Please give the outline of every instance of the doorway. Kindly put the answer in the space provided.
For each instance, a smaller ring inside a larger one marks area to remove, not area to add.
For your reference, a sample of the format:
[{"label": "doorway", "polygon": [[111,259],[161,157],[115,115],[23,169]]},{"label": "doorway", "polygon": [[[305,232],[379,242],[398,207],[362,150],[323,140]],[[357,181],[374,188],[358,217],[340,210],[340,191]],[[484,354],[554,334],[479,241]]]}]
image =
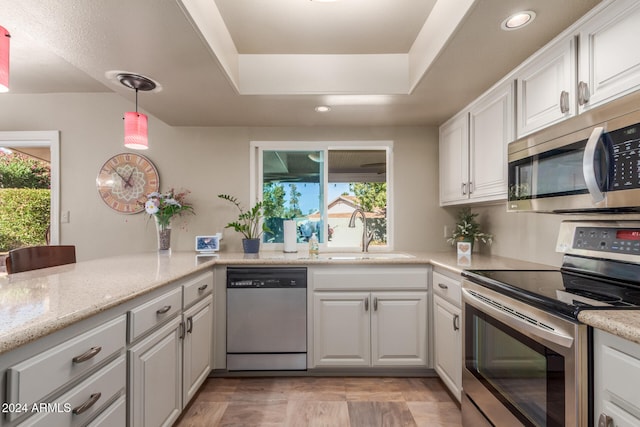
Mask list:
[{"label": "doorway", "polygon": [[9,149],[13,149],[35,157],[46,158],[50,163],[51,172],[50,179],[51,184],[50,191],[50,220],[49,243],[53,245],[59,244],[60,240],[59,236],[60,232],[59,227],[59,202],[60,194],[59,179],[60,175],[59,160],[59,131],[17,131],[13,132],[0,132],[0,146]]}]

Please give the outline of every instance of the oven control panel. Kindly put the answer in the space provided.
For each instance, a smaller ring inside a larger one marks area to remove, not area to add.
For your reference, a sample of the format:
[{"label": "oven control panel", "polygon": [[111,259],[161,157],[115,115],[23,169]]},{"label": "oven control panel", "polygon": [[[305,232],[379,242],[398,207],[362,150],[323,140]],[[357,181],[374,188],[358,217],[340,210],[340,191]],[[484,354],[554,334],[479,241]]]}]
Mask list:
[{"label": "oven control panel", "polygon": [[594,227],[576,227],[573,242],[573,248],[594,251],[640,255],[640,229],[632,228],[627,229],[611,227],[612,228]]}]

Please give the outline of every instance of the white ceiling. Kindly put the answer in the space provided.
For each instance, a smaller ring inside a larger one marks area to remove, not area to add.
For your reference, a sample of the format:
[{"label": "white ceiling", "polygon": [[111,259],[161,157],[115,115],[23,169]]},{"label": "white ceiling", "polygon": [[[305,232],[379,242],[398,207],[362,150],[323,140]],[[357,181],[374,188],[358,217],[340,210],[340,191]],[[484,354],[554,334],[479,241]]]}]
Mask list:
[{"label": "white ceiling", "polygon": [[[306,0],[0,0],[0,24],[11,32],[11,94],[83,92],[115,92],[134,102],[134,94],[105,74],[114,69],[142,74],[158,82],[161,87],[151,93],[140,93],[140,108],[173,126],[342,126],[365,125],[437,125],[447,119],[599,2],[595,0],[454,0],[354,0],[343,0],[337,3],[319,3]],[[535,22],[520,31],[501,32],[499,24],[510,13],[528,8],[538,13]],[[315,105],[330,104],[333,110],[322,115],[314,111]],[[442,19],[447,13],[455,15],[453,21]],[[256,86],[247,90],[253,78]]]}]

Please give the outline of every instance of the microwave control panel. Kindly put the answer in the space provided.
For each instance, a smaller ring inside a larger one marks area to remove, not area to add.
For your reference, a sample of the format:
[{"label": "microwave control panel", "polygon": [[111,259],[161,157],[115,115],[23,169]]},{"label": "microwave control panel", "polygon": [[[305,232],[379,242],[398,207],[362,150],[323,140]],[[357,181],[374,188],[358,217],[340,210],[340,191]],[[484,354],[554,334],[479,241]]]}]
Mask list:
[{"label": "microwave control panel", "polygon": [[577,227],[574,234],[573,248],[580,249],[604,252],[634,254],[640,255],[640,229],[607,228],[599,227]]},{"label": "microwave control panel", "polygon": [[613,155],[613,175],[610,184],[611,191],[634,189],[640,188],[640,123],[610,132],[608,136],[611,140]]}]

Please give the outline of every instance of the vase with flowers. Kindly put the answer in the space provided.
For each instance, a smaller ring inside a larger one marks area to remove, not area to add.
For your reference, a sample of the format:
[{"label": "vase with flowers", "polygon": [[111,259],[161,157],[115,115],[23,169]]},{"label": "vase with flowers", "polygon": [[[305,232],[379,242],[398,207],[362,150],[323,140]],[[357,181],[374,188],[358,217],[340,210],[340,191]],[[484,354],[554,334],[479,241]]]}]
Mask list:
[{"label": "vase with flowers", "polygon": [[186,198],[190,191],[184,190],[180,192],[176,192],[172,189],[164,193],[153,192],[148,195],[145,204],[145,210],[155,221],[158,237],[158,247],[159,251],[169,251],[171,246],[171,224],[173,217],[188,213],[195,214],[192,205],[187,202]]},{"label": "vase with flowers", "polygon": [[470,207],[465,207],[459,211],[456,218],[457,220],[454,230],[451,235],[447,240],[451,245],[455,245],[459,242],[469,242],[472,249],[475,242],[481,241],[486,244],[491,244],[493,240],[493,236],[489,233],[485,233],[480,230],[480,224],[475,220],[479,213],[472,213]]}]

